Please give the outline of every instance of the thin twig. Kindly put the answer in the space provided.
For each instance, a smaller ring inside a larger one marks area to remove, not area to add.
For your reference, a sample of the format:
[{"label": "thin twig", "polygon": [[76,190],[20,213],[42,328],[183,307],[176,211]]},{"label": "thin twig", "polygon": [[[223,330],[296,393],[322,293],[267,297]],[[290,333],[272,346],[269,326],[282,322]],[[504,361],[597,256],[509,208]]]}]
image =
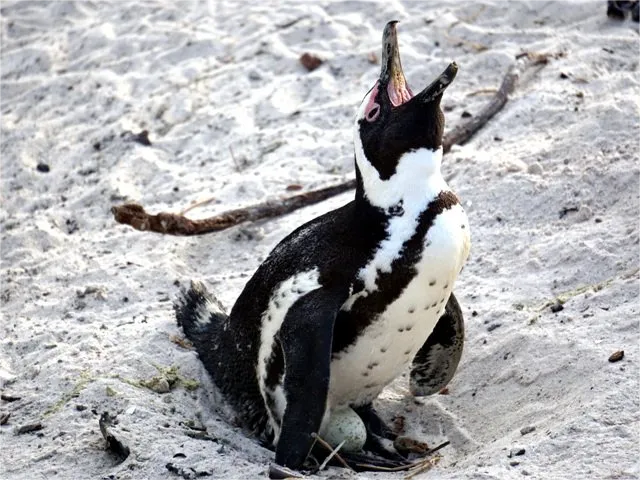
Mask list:
[{"label": "thin twig", "polygon": [[[367,464],[357,463],[356,466],[366,468],[370,470],[377,470],[382,471],[395,472],[409,470],[413,468],[418,467],[423,464],[425,460],[421,458],[421,460],[415,462],[400,466],[396,467],[386,467]],[[426,452],[424,456],[429,456],[447,446],[450,444],[450,441],[446,441],[441,444]]]},{"label": "thin twig", "polygon": [[414,467],[404,478],[405,480],[409,480],[415,476],[419,474],[429,470],[438,463],[441,458],[440,455],[432,458],[424,460],[421,466]]},{"label": "thin twig", "polygon": [[[315,190],[282,199],[271,200],[247,207],[227,211],[212,217],[200,220],[191,220],[179,214],[161,213],[154,215],[149,214],[139,204],[128,204],[114,206],[111,210],[116,222],[129,225],[136,230],[183,236],[199,235],[223,230],[247,221],[254,221],[281,216],[355,188],[357,182],[352,179],[336,185]],[[520,77],[533,66],[542,66],[548,63],[549,55],[524,53],[518,55],[516,63],[508,70],[498,90],[479,114],[466,123],[458,126],[444,136],[443,143],[443,152],[448,153],[453,145],[466,143],[494,116],[502,109],[508,100],[509,95],[513,93]],[[238,164],[230,147],[231,156],[238,167]]]},{"label": "thin twig", "polygon": [[344,445],[346,441],[347,440],[343,440],[325,459],[322,463],[319,468],[319,471],[323,470],[327,465],[329,462],[338,452]]},{"label": "thin twig", "polygon": [[330,444],[329,444],[316,433],[312,433],[311,436],[319,443],[330,452],[334,454],[337,460],[346,468],[350,470],[354,470],[349,465],[339,454],[336,449],[335,454],[334,451]]},{"label": "thin twig", "polygon": [[446,446],[450,445],[450,441],[446,441],[444,442],[430,450],[425,453],[425,456],[431,455],[434,453],[435,453],[443,448],[448,447]]},{"label": "thin twig", "polygon": [[447,153],[455,143],[461,145],[470,140],[475,133],[479,130],[504,107],[508,100],[509,95],[513,93],[519,79],[526,69],[536,65],[547,65],[549,56],[545,55],[527,53],[527,54],[518,54],[516,63],[510,67],[502,81],[501,85],[488,104],[482,109],[480,113],[465,124],[456,126],[452,131],[446,134],[443,140],[443,152]]},{"label": "thin twig", "polygon": [[197,202],[194,203],[180,212],[179,215],[182,216],[192,209],[205,205],[215,200],[215,197],[210,197],[210,198]]}]

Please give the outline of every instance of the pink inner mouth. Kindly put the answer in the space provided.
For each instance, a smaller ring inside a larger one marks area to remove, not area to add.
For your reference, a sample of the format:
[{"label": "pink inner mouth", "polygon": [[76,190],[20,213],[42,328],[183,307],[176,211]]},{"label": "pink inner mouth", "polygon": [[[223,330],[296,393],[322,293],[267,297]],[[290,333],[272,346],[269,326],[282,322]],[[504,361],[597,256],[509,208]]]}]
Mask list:
[{"label": "pink inner mouth", "polygon": [[399,79],[393,79],[393,80],[389,82],[387,89],[389,97],[393,106],[396,107],[405,103],[409,101],[413,97],[413,93],[406,83],[405,78]]}]

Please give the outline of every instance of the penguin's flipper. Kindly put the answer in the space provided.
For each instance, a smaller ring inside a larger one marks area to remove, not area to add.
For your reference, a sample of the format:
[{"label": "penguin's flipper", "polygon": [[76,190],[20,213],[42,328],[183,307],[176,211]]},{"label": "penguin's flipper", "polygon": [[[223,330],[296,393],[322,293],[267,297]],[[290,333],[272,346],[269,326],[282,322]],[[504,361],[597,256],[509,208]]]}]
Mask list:
[{"label": "penguin's flipper", "polygon": [[314,440],[312,434],[318,432],[327,406],[334,321],[340,308],[348,296],[346,289],[334,289],[320,288],[310,292],[297,300],[287,312],[279,334],[285,361],[284,391],[287,402],[282,421],[275,460],[278,465],[297,470],[301,468],[311,449]]},{"label": "penguin's flipper", "polygon": [[413,361],[410,376],[410,390],[414,396],[423,396],[435,394],[445,387],[454,375],[462,355],[464,340],[464,324],[462,311],[455,297],[452,293],[446,306],[445,312],[440,318],[433,331],[425,343],[418,352]]}]

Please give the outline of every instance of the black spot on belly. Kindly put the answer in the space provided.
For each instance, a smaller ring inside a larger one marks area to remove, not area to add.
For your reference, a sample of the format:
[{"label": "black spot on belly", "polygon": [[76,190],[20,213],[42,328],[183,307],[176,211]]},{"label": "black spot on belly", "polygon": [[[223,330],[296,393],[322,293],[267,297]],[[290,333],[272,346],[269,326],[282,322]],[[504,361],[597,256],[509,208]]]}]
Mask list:
[{"label": "black spot on belly", "polygon": [[406,327],[405,328],[406,331],[411,331],[413,327],[413,325],[411,325]]},{"label": "black spot on belly", "polygon": [[373,388],[379,385],[376,383],[369,383],[365,385],[364,388],[369,389],[369,388]]},{"label": "black spot on belly", "polygon": [[405,355],[409,355],[411,353],[411,349],[408,350],[404,352]]},{"label": "black spot on belly", "polygon": [[437,306],[437,304],[435,301],[431,306],[432,308]]},{"label": "black spot on belly", "polygon": [[463,223],[461,226],[462,229],[465,229],[466,227]]},{"label": "black spot on belly", "polygon": [[368,377],[369,373],[366,371],[364,372],[362,372],[362,376],[367,377]]},{"label": "black spot on belly", "polygon": [[448,283],[444,285],[443,289],[447,289],[449,287]]},{"label": "black spot on belly", "polygon": [[283,298],[285,298],[287,296],[287,292],[286,291],[282,291],[281,296]]},{"label": "black spot on belly", "polygon": [[404,333],[404,328],[398,328],[398,332],[402,333],[403,331]]},{"label": "black spot on belly", "polygon": [[370,369],[370,370],[379,365],[378,362],[372,362],[367,365],[367,368]]},{"label": "black spot on belly", "polygon": [[[340,310],[334,324],[333,353],[339,352],[344,350],[355,342],[361,335],[363,330],[376,320],[380,314],[384,312],[390,304],[397,300],[410,282],[417,274],[416,266],[422,256],[427,233],[432,226],[437,216],[460,202],[453,192],[441,192],[419,216],[415,232],[403,245],[398,256],[392,261],[390,271],[379,272],[376,279],[377,289],[365,296],[361,296],[355,301],[350,310]],[[354,282],[352,293],[356,293],[364,287],[361,282]]]},{"label": "black spot on belly", "polygon": [[273,303],[276,309],[279,309],[280,308],[280,304],[279,302],[274,300]]},{"label": "black spot on belly", "polygon": [[445,298],[442,298],[440,301],[441,304],[444,303]]},{"label": "black spot on belly", "polygon": [[392,216],[400,216],[404,214],[403,203],[401,199],[399,203],[388,208],[388,214]]},{"label": "black spot on belly", "polygon": [[413,314],[415,311],[415,307],[414,309],[413,307],[409,309],[408,312],[409,314]]},{"label": "black spot on belly", "polygon": [[429,286],[434,286],[436,284],[436,280],[432,280],[429,282]]},{"label": "black spot on belly", "polygon": [[381,349],[380,347],[380,352],[383,353],[385,353],[387,350],[387,348],[382,347]]}]

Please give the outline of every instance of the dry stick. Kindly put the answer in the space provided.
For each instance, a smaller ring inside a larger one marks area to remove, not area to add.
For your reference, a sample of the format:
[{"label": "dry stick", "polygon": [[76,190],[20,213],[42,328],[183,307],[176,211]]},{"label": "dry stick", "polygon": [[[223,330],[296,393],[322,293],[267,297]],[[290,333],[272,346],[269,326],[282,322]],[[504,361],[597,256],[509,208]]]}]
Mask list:
[{"label": "dry stick", "polygon": [[[356,180],[349,180],[340,184],[296,195],[283,199],[275,199],[247,207],[227,211],[212,217],[200,220],[191,220],[179,214],[161,213],[154,215],[148,214],[140,204],[126,204],[112,207],[111,212],[118,223],[126,224],[140,231],[150,231],[158,233],[182,236],[200,235],[220,231],[247,221],[254,221],[281,216],[307,206],[315,204],[356,187]],[[443,138],[443,152],[448,153],[454,144],[464,144],[498,112],[504,107],[510,94],[514,91],[519,77],[529,68],[536,65],[545,65],[548,61],[548,56],[544,55],[524,53],[517,56],[518,61],[507,72],[498,91],[476,117],[464,124],[456,127]]]},{"label": "dry stick", "polygon": [[141,205],[133,204],[126,204],[112,207],[111,211],[117,222],[129,225],[137,230],[182,236],[198,235],[220,231],[247,221],[254,221],[283,215],[294,211],[300,208],[317,203],[354,188],[355,179],[341,184],[304,193],[283,199],[272,200],[249,207],[227,211],[213,217],[200,220],[191,220],[179,214],[161,213],[154,215],[148,214]]},{"label": "dry stick", "polygon": [[320,466],[318,470],[321,471],[326,467],[329,462],[338,452],[343,446],[347,440],[343,440],[336,448],[332,450],[332,451],[325,459]]},{"label": "dry stick", "polygon": [[409,480],[415,476],[419,474],[429,470],[435,466],[439,461],[443,457],[437,456],[430,459],[424,461],[422,465],[411,470],[404,478],[405,480]]},{"label": "dry stick", "polygon": [[336,459],[346,468],[350,470],[353,470],[345,460],[337,453],[337,449],[334,451],[330,444],[329,444],[316,433],[312,433],[311,436],[319,443],[330,452],[335,455]]},{"label": "dry stick", "polygon": [[[396,467],[386,467],[374,465],[358,463],[356,465],[360,467],[366,468],[372,471],[379,471],[394,472],[403,471],[411,469],[415,467],[419,467],[423,465],[425,461],[424,459],[415,462],[400,466]],[[431,449],[425,453],[425,457],[433,454],[450,444],[450,441],[446,441],[441,444]]]},{"label": "dry stick", "polygon": [[465,143],[497,113],[504,107],[508,100],[508,96],[514,92],[518,80],[527,68],[537,65],[546,65],[548,62],[548,56],[539,54],[521,54],[517,56],[518,61],[509,68],[498,90],[489,102],[476,117],[464,124],[456,126],[452,131],[445,135],[443,142],[443,152],[446,153],[450,151],[451,147],[455,144],[461,145]]}]

